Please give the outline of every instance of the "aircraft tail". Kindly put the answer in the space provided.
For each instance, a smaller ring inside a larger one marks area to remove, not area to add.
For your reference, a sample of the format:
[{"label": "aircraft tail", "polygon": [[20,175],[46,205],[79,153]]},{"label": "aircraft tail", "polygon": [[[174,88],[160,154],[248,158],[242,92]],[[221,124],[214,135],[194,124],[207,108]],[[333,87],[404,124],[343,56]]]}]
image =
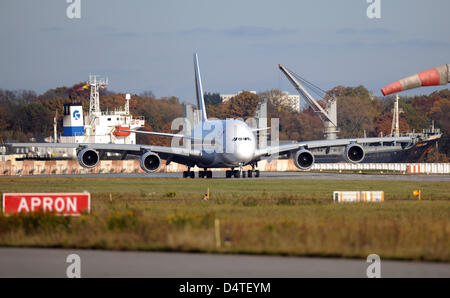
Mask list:
[{"label": "aircraft tail", "polygon": [[199,66],[198,61],[198,57],[196,53],[194,53],[194,58],[195,78],[196,96],[197,102],[197,106],[200,111],[201,115],[201,120],[202,122],[207,121],[206,108],[204,100],[202,85]]}]

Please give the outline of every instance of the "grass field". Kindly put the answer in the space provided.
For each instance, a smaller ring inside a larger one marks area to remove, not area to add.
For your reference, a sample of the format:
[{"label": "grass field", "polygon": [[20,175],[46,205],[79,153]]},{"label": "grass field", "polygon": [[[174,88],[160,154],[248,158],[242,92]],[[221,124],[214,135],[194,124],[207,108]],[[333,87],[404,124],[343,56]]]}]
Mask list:
[{"label": "grass field", "polygon": [[[61,217],[39,214],[24,216],[0,216],[0,246],[26,246],[138,250],[192,251],[230,253],[253,253],[319,256],[363,257],[375,252],[383,258],[440,261],[450,262],[450,182],[364,181],[345,181],[270,179],[213,180],[120,178],[75,178],[1,177],[0,182],[0,192],[79,192],[87,190],[92,194],[92,214],[79,217]],[[385,203],[337,204],[331,202],[333,190],[385,190]],[[216,246],[215,222],[218,218],[220,226],[220,247]],[[422,200],[418,201],[411,195],[414,189],[422,190]],[[210,201],[201,200],[209,187]]]}]

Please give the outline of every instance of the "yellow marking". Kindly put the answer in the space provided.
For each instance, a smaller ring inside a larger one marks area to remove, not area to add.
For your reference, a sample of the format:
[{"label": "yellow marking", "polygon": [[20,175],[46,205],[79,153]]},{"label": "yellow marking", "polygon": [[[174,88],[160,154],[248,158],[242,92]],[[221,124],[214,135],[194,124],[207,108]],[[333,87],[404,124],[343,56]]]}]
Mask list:
[{"label": "yellow marking", "polygon": [[220,227],[220,223],[219,219],[216,218],[215,221],[215,232],[216,248],[220,249],[221,248],[221,244]]}]

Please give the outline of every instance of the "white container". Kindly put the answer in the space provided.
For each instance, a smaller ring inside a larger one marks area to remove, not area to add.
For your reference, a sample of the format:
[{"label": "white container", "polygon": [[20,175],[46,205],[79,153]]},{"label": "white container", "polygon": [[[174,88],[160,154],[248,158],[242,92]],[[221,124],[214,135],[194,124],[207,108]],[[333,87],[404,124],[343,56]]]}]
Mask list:
[{"label": "white container", "polygon": [[361,201],[364,202],[384,202],[384,191],[362,191],[361,194]]},{"label": "white container", "polygon": [[384,191],[334,191],[333,194],[333,201],[339,203],[363,202],[384,202]]},{"label": "white container", "polygon": [[334,201],[339,203],[354,202],[359,202],[360,200],[360,192],[358,191],[335,191],[333,194],[333,199]]}]

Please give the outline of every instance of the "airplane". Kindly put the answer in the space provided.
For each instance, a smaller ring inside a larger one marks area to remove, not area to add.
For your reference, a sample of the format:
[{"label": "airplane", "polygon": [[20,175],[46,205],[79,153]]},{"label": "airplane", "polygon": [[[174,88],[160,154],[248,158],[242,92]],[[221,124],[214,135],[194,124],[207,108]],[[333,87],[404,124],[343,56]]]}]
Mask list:
[{"label": "airplane", "polygon": [[[87,168],[94,168],[106,152],[120,152],[124,157],[129,154],[140,156],[140,166],[146,173],[155,173],[162,165],[161,160],[166,160],[166,165],[175,162],[187,166],[187,171],[183,171],[183,178],[195,178],[195,172],[191,170],[195,166],[203,170],[198,173],[199,178],[212,178],[212,168],[230,168],[226,172],[226,178],[232,178],[259,177],[258,162],[264,159],[275,158],[283,154],[289,154],[293,159],[295,166],[301,170],[309,170],[314,164],[314,155],[309,150],[319,148],[328,150],[333,147],[345,147],[344,157],[348,162],[358,163],[364,160],[365,153],[361,144],[384,143],[398,143],[405,144],[413,142],[413,137],[385,137],[303,141],[301,142],[257,148],[255,132],[269,128],[252,128],[245,122],[237,119],[217,120],[208,120],[203,94],[203,90],[197,53],[194,53],[194,61],[195,83],[197,105],[200,112],[200,122],[191,130],[190,134],[175,134],[160,132],[129,130],[121,130],[130,132],[183,139],[184,146],[158,146],[142,144],[115,144],[93,143],[9,143],[3,144],[10,148],[37,147],[70,148],[77,148],[77,160],[81,166]],[[252,168],[246,172],[242,168],[248,165]]]}]

